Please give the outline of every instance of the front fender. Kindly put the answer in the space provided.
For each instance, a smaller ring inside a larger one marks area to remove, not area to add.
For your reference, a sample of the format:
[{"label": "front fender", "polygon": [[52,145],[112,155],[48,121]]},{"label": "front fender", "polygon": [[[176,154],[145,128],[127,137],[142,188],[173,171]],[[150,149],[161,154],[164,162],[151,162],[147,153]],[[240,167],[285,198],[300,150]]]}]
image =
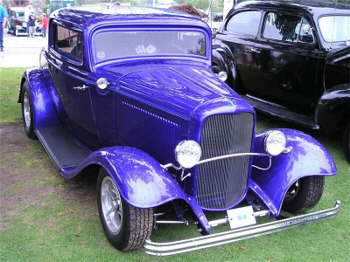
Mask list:
[{"label": "front fender", "polygon": [[234,58],[230,48],[221,41],[217,39],[214,40],[212,55],[212,64],[214,64],[218,65],[221,69],[226,71],[229,77],[233,82],[237,80],[237,75],[236,66],[234,62]]},{"label": "front fender", "polygon": [[[270,209],[275,216],[279,215],[286,193],[292,184],[301,178],[309,176],[331,176],[336,174],[337,170],[333,159],[328,150],[312,137],[299,131],[290,129],[276,129],[281,131],[286,135],[287,141],[287,147],[291,146],[292,150],[288,153],[282,153],[281,155],[272,158],[272,165],[270,169],[265,171],[253,168],[249,187],[255,192]],[[269,130],[257,134],[254,144],[256,152],[264,153],[264,139]],[[266,159],[263,160],[258,158],[254,160],[254,165],[259,166],[266,166]]]},{"label": "front fender", "polygon": [[159,162],[144,152],[138,149],[130,147],[121,147],[117,146],[104,148],[93,152],[89,156],[79,167],[73,170],[65,169],[61,170],[62,175],[67,178],[72,178],[78,174],[87,167],[93,164],[98,165],[105,169],[112,178],[117,186],[121,194],[125,201],[134,206],[140,208],[149,208],[159,206],[167,202],[177,199],[188,200],[182,189],[174,178],[160,166]]},{"label": "front fender", "polygon": [[52,99],[53,95],[52,94],[55,90],[53,86],[51,75],[48,69],[28,69],[24,74],[22,78],[20,89],[18,102],[22,102],[23,89],[25,88],[24,83],[27,83],[26,87],[31,100],[34,119],[34,128],[37,129],[42,127],[46,127],[56,125],[60,122],[58,122],[57,112]]}]

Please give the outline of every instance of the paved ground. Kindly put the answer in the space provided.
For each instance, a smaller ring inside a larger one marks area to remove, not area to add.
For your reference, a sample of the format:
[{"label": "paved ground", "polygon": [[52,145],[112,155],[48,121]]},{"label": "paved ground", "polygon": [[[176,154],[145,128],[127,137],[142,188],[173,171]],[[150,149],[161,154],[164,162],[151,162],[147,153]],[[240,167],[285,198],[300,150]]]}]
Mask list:
[{"label": "paved ground", "polygon": [[42,48],[47,46],[47,39],[37,36],[33,38],[29,38],[25,36],[20,36],[16,37],[12,35],[5,34],[4,41],[4,52],[0,52],[0,67],[30,67],[39,65],[39,55]]}]

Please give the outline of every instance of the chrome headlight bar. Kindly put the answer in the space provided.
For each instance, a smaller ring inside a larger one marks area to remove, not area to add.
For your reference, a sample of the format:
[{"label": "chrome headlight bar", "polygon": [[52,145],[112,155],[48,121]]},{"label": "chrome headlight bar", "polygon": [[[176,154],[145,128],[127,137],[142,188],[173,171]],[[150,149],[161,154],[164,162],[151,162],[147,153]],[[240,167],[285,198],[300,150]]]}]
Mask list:
[{"label": "chrome headlight bar", "polygon": [[[231,154],[219,156],[202,160],[196,162],[191,168],[195,166],[214,161],[230,158],[248,156],[259,156],[268,157],[269,161],[268,165],[265,167],[260,167],[252,165],[254,167],[261,170],[269,170],[272,164],[272,157],[270,154],[264,153],[233,153],[235,154]],[[162,168],[166,169],[173,168],[177,170],[182,170],[186,167],[178,166],[177,166],[172,163],[167,163],[169,164],[161,165]]]}]

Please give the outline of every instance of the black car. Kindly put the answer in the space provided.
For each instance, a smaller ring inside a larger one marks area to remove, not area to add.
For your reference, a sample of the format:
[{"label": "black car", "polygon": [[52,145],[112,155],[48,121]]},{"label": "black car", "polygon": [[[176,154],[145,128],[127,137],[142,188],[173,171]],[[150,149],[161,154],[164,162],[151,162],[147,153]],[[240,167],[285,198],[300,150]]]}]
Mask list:
[{"label": "black car", "polygon": [[230,11],[215,38],[213,48],[213,71],[227,73],[227,81],[232,87],[246,98],[258,110],[283,119],[299,123],[311,129],[321,129],[331,134],[346,130],[344,136],[344,145],[347,158],[350,162],[350,5],[327,2],[307,1],[249,1],[238,4]]}]

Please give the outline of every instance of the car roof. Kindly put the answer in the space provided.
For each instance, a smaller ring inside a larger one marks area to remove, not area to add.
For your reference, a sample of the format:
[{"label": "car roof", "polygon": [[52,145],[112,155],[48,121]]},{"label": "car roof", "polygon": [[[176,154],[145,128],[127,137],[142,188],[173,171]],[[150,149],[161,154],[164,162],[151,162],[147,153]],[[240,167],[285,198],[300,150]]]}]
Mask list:
[{"label": "car roof", "polygon": [[10,7],[9,10],[18,11],[25,11],[25,7]]},{"label": "car roof", "polygon": [[237,9],[254,7],[263,8],[274,8],[291,9],[294,11],[307,12],[311,14],[312,16],[317,17],[328,14],[350,14],[350,4],[340,3],[335,2],[331,1],[317,0],[298,0],[294,1],[288,0],[269,0],[265,1],[259,0],[255,0],[251,1],[245,1],[238,4],[234,7],[232,11]]},{"label": "car roof", "polygon": [[165,24],[164,19],[182,20],[191,21],[202,21],[198,18],[182,12],[170,9],[165,9],[149,7],[123,6],[104,4],[100,4],[98,5],[91,5],[76,7],[63,8],[56,11],[52,13],[50,17],[69,22],[82,27],[86,24],[96,22],[100,20],[107,20],[120,21],[120,22],[128,20],[149,19],[162,20]]}]

